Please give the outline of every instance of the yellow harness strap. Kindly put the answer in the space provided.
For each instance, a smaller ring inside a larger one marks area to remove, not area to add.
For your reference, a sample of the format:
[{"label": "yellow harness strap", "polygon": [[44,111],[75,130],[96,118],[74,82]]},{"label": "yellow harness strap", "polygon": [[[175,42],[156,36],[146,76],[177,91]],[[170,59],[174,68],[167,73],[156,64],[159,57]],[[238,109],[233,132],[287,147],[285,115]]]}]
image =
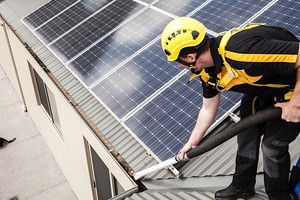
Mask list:
[{"label": "yellow harness strap", "polygon": [[[225,50],[225,48],[229,40],[235,33],[240,32],[244,30],[248,30],[261,25],[262,24],[251,24],[243,28],[237,28],[232,31],[232,30],[227,31],[222,38],[218,50],[223,60],[225,66],[227,70],[227,72],[220,80],[220,81],[219,85],[225,88],[227,88],[227,85],[234,79],[238,78],[244,81],[247,79],[243,80],[243,76],[240,75],[236,70],[232,68],[226,60],[226,54],[229,52]],[[246,81],[246,83],[249,83],[249,81]]]}]

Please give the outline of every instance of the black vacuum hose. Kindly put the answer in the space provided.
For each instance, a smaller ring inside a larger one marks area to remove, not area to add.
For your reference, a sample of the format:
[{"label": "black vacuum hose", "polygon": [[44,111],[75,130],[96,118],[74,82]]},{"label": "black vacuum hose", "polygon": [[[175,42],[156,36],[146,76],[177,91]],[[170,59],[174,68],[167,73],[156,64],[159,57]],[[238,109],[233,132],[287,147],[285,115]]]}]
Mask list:
[{"label": "black vacuum hose", "polygon": [[281,117],[281,108],[273,107],[271,107],[266,109],[259,111],[254,114],[249,116],[235,124],[229,127],[223,131],[219,133],[214,135],[215,136],[211,138],[207,138],[196,147],[187,152],[187,157],[189,158],[193,158],[211,150],[212,149],[216,147],[245,130],[251,127],[256,126],[264,122]]}]

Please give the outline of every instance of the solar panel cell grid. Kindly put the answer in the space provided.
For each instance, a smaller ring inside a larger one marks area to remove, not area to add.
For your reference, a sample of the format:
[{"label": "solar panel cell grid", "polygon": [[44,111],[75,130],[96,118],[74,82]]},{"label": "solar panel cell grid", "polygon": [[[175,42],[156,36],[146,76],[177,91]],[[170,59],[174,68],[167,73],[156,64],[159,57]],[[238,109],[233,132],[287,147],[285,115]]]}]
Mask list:
[{"label": "solar panel cell grid", "polygon": [[[136,17],[125,24],[113,33],[104,39],[100,41],[92,47],[83,51],[82,55],[73,60],[68,66],[75,71],[79,72],[78,74],[81,78],[87,85],[91,85],[107,73],[118,65],[123,62],[139,50],[156,38],[162,30],[163,26],[170,20],[170,18],[150,9],[147,9],[142,13],[136,16]],[[150,16],[154,16],[151,21],[147,20]],[[87,73],[93,74],[93,77],[85,74]],[[158,46],[157,51],[161,51]],[[98,79],[94,79],[95,76]]]},{"label": "solar panel cell grid", "polygon": [[[113,2],[98,13],[90,18],[79,26],[59,39],[54,43],[50,45],[50,48],[60,52],[65,57],[62,57],[63,61],[66,62],[77,55],[85,49],[91,45],[99,39],[112,31],[126,19],[132,15],[136,14],[140,10],[145,7],[135,2],[128,0],[122,1],[118,0]],[[69,43],[70,38],[73,42]]]},{"label": "solar panel cell grid", "polygon": [[101,1],[95,3],[91,1],[83,1],[77,3],[70,8],[66,10],[62,13],[47,23],[45,24],[37,30],[36,31],[39,36],[43,39],[43,41],[47,44],[51,42],[55,39],[61,36],[74,27],[78,25],[84,20],[88,17],[94,13],[99,9],[94,9],[106,5]]},{"label": "solar panel cell grid", "polygon": [[300,14],[299,12],[300,8],[300,2],[295,0],[278,0],[275,4],[255,19],[254,22],[265,23],[269,25],[284,27],[296,35],[300,38],[300,26],[299,28]]},{"label": "solar panel cell grid", "polygon": [[238,27],[247,21],[251,17],[254,15],[270,2],[266,0],[258,0],[260,1],[254,0],[249,1],[237,0],[239,1],[233,0],[226,1],[218,0],[213,0],[194,14],[192,16],[201,21],[206,25],[208,29],[212,30],[218,33],[231,29],[235,27]]},{"label": "solar panel cell grid", "polygon": [[65,9],[69,6],[76,2],[78,0],[63,0],[65,1],[57,0],[53,0],[48,3],[40,8],[36,11],[24,18],[24,21],[26,21],[26,24],[32,29],[36,28],[41,25],[45,22],[53,17]]},{"label": "solar panel cell grid", "polygon": [[[124,64],[121,68],[117,70],[107,78],[102,81],[93,88],[94,93],[103,101],[110,107],[114,106],[113,112],[120,118],[124,117],[127,113],[133,109],[151,95],[170,80],[181,71],[176,67],[172,67],[166,60],[161,57],[157,56],[156,52],[161,51],[158,42],[151,46],[145,51],[133,58],[128,62]],[[113,91],[108,92],[105,90],[110,90],[103,86],[105,85],[109,85],[113,84],[115,87]],[[109,99],[106,95],[107,92],[111,94]]]}]

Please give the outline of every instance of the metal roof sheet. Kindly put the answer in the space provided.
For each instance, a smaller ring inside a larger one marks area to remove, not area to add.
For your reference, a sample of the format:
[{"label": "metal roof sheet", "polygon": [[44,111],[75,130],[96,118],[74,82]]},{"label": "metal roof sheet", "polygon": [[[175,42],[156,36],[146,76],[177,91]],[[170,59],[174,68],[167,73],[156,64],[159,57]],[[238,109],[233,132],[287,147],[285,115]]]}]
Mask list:
[{"label": "metal roof sheet", "polygon": [[[130,197],[125,198],[125,200],[214,200],[214,192],[212,191],[204,191],[190,190],[192,191],[184,190],[173,190],[171,191],[148,191],[134,194]],[[264,190],[262,189],[258,189],[257,191],[256,189],[256,193],[255,197],[251,198],[253,200],[267,200],[268,198]]]},{"label": "metal roof sheet", "polygon": [[208,192],[189,191],[191,192],[177,191],[171,191],[169,192],[148,192],[135,194],[131,197],[125,199],[128,200],[201,200],[209,200],[214,199],[214,193],[207,191]]}]

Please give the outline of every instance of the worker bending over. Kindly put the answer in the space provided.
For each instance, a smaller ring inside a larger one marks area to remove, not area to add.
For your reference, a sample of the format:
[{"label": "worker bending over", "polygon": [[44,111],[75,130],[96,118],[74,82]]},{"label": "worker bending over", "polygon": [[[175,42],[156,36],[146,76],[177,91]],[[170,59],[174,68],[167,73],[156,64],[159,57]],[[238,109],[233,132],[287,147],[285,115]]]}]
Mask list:
[{"label": "worker bending over", "polygon": [[208,129],[214,121],[220,104],[220,93],[224,90],[236,91],[244,94],[241,102],[240,111],[242,119],[258,111],[272,106],[281,107],[282,111],[281,119],[272,120],[244,131],[237,136],[238,149],[236,159],[236,166],[232,182],[227,188],[216,192],[215,199],[226,199],[251,198],[256,194],[254,189],[256,178],[259,149],[262,134],[263,138],[261,146],[263,155],[265,188],[270,200],[285,200],[292,199],[288,189],[288,185],[290,166],[289,144],[296,139],[300,130],[300,54],[298,38],[283,28],[260,25],[251,25],[239,29],[228,31],[223,35],[216,38],[209,38],[206,33],[206,28],[202,23],[192,18],[180,17],[171,21],[164,29],[161,39],[162,48],[169,61],[176,61],[179,66],[191,71],[193,75],[190,80],[196,77],[201,79],[203,90],[203,104],[199,112],[195,126],[187,142],[179,152],[179,157],[183,158],[184,154],[199,143]]}]

